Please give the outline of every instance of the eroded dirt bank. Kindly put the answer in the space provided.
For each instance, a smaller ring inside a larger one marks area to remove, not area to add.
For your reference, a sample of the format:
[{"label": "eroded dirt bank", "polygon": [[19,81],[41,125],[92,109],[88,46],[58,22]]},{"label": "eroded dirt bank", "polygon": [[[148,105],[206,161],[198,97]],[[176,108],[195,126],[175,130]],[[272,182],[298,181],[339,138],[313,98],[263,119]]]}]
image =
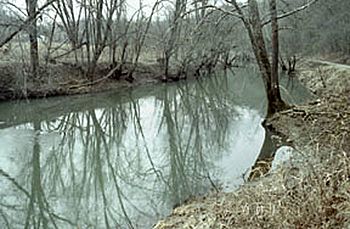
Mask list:
[{"label": "eroded dirt bank", "polygon": [[275,171],[251,182],[245,184],[238,190],[231,193],[217,193],[195,199],[184,205],[174,209],[172,215],[161,221],[154,228],[158,229],[177,228],[329,228],[348,228],[350,224],[350,69],[345,66],[334,65],[330,63],[321,63],[313,61],[304,64],[297,75],[299,79],[319,98],[301,106],[296,106],[273,116],[268,122],[275,129],[287,137],[295,150],[291,159]]},{"label": "eroded dirt bank", "polygon": [[92,76],[87,77],[87,66],[61,62],[53,64],[49,63],[40,67],[37,78],[33,79],[29,76],[29,66],[21,64],[9,62],[2,62],[0,65],[0,101],[15,99],[32,98],[40,98],[56,96],[92,93],[114,90],[121,90],[127,88],[148,84],[153,84],[163,82],[171,82],[196,77],[196,73],[207,70],[200,67],[188,67],[185,72],[181,69],[170,69],[168,77],[164,76],[163,66],[157,63],[148,63],[146,64],[140,63],[136,66],[130,63],[125,63],[121,69],[120,65],[113,66],[103,63],[98,64]]}]

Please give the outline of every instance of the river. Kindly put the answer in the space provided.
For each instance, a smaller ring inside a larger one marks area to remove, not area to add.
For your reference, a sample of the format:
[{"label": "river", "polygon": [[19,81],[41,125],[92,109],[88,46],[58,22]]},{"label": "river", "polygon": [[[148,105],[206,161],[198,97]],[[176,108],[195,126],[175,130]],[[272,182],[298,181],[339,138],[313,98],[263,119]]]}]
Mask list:
[{"label": "river", "polygon": [[[238,187],[243,183],[249,169],[256,161],[265,140],[265,131],[261,124],[265,115],[266,101],[260,76],[253,69],[242,69],[232,73],[214,75],[201,80],[141,87],[125,91],[25,101],[0,102],[0,228],[149,228],[160,219],[169,214],[174,207],[193,197],[217,190],[229,191]],[[287,95],[289,99],[295,101],[302,95],[300,91],[294,95]]]}]

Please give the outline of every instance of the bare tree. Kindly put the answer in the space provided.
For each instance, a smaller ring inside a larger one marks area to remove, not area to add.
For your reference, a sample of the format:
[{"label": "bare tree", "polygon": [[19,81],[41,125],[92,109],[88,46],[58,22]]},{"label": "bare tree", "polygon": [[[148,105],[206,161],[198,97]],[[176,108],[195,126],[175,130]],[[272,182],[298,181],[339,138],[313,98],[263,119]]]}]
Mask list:
[{"label": "bare tree", "polygon": [[172,18],[171,19],[169,40],[168,38],[167,43],[164,53],[164,57],[165,77],[168,78],[169,74],[169,64],[170,59],[173,55],[177,56],[177,53],[178,47],[176,43],[178,39],[178,37],[181,32],[181,26],[180,28],[181,22],[181,16],[184,11],[185,11],[186,7],[186,2],[182,0],[176,0],[175,3],[175,7]]},{"label": "bare tree", "polygon": [[[54,6],[55,9],[60,19],[67,34],[72,47],[72,50],[74,53],[75,62],[78,62],[77,50],[80,46],[79,31],[80,21],[82,14],[83,6],[81,3],[80,5],[74,4],[72,0],[58,0]],[[78,9],[78,14],[76,15],[75,9]]]},{"label": "bare tree", "polygon": [[[267,115],[269,116],[276,112],[287,108],[288,106],[281,98],[279,86],[278,68],[279,48],[279,42],[278,19],[289,16],[306,8],[318,0],[309,1],[306,5],[280,15],[277,14],[277,7],[276,0],[269,0],[270,19],[266,21],[261,21],[258,3],[256,0],[248,0],[248,16],[243,12],[242,5],[238,4],[236,0],[231,2],[234,6],[238,14],[237,15],[242,21],[249,36],[251,45],[262,76],[268,101]],[[271,23],[271,40],[272,54],[271,61],[266,47],[264,34],[263,33],[263,26],[269,23]]]},{"label": "bare tree", "polygon": [[[96,65],[103,51],[107,45],[107,43],[109,36],[108,34],[111,33],[113,18],[116,11],[119,6],[119,1],[112,1],[108,2],[103,0],[99,0],[95,6],[92,14],[95,18],[92,28],[94,36],[93,35],[94,47],[93,56],[88,68],[88,72],[87,73],[89,77],[93,77]],[[90,5],[93,5],[94,1],[90,1]],[[106,14],[105,18],[103,14],[106,10]]]},{"label": "bare tree", "polygon": [[28,29],[30,45],[30,56],[31,74],[33,78],[37,78],[38,76],[39,61],[38,46],[38,41],[37,34],[38,36],[37,29],[37,19],[35,18],[37,14],[37,0],[26,0],[26,4],[28,16],[28,18],[34,18],[29,25],[27,29]]}]

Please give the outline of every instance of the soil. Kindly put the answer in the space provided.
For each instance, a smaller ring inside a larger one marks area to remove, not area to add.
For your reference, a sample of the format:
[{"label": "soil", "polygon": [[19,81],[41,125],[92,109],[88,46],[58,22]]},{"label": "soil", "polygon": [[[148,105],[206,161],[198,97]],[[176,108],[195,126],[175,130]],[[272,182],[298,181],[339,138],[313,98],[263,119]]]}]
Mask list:
[{"label": "soil", "polygon": [[[260,173],[261,177],[255,177],[236,190],[229,193],[211,193],[204,197],[194,198],[184,205],[174,209],[171,215],[153,227],[157,229],[184,228],[340,228],[349,228],[350,224],[350,107],[350,66],[324,61],[313,60],[304,62],[296,74],[300,81],[316,95],[317,99],[306,104],[296,106],[276,114],[267,120],[265,124],[281,136],[275,136],[280,145],[284,145],[286,140],[295,149],[292,158],[275,171]],[[270,164],[271,160],[264,163]]]}]

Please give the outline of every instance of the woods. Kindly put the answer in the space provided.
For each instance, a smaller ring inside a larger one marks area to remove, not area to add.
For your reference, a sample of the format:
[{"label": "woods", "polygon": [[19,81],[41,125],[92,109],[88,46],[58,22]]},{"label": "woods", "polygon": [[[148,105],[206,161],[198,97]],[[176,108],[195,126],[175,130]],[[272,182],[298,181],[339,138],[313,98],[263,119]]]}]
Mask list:
[{"label": "woods", "polygon": [[[207,2],[190,2],[178,0],[169,3],[161,0],[139,4],[138,9],[131,9],[125,0],[117,1],[89,1],[77,2],[70,0],[54,0],[43,2],[27,0],[25,4],[25,11],[9,2],[0,3],[1,17],[0,30],[2,37],[0,41],[2,66],[15,63],[20,67],[5,74],[15,76],[9,79],[2,79],[3,88],[1,93],[3,98],[32,96],[44,94],[71,94],[87,90],[85,85],[93,86],[98,83],[111,79],[133,81],[142,78],[142,72],[146,72],[153,78],[164,82],[202,76],[210,73],[215,69],[243,66],[247,60],[251,63],[253,55],[262,76],[268,100],[268,113],[270,114],[288,107],[281,97],[279,89],[279,61],[286,62],[294,56],[293,70],[289,62],[290,71],[295,70],[295,56],[305,55],[305,51],[309,53],[323,53],[333,48],[333,53],[342,52],[346,56],[349,51],[347,45],[348,34],[344,25],[344,35],[328,36],[311,29],[325,20],[316,16],[320,12],[332,15],[329,25],[339,18],[345,18],[347,13],[335,15],[331,8],[338,7],[346,8],[346,0],[331,4],[321,0],[280,2],[274,1],[249,1],[245,3],[235,1],[214,5]],[[62,77],[62,72],[58,73],[56,68],[69,68],[68,74],[76,77]],[[320,49],[312,48],[316,45],[329,40],[328,45]],[[307,45],[313,37],[324,37],[311,45]],[[303,26],[306,20],[309,26]],[[334,45],[334,39],[340,40]],[[286,68],[287,64],[282,64],[282,68]],[[61,87],[61,83],[70,87]]]}]

